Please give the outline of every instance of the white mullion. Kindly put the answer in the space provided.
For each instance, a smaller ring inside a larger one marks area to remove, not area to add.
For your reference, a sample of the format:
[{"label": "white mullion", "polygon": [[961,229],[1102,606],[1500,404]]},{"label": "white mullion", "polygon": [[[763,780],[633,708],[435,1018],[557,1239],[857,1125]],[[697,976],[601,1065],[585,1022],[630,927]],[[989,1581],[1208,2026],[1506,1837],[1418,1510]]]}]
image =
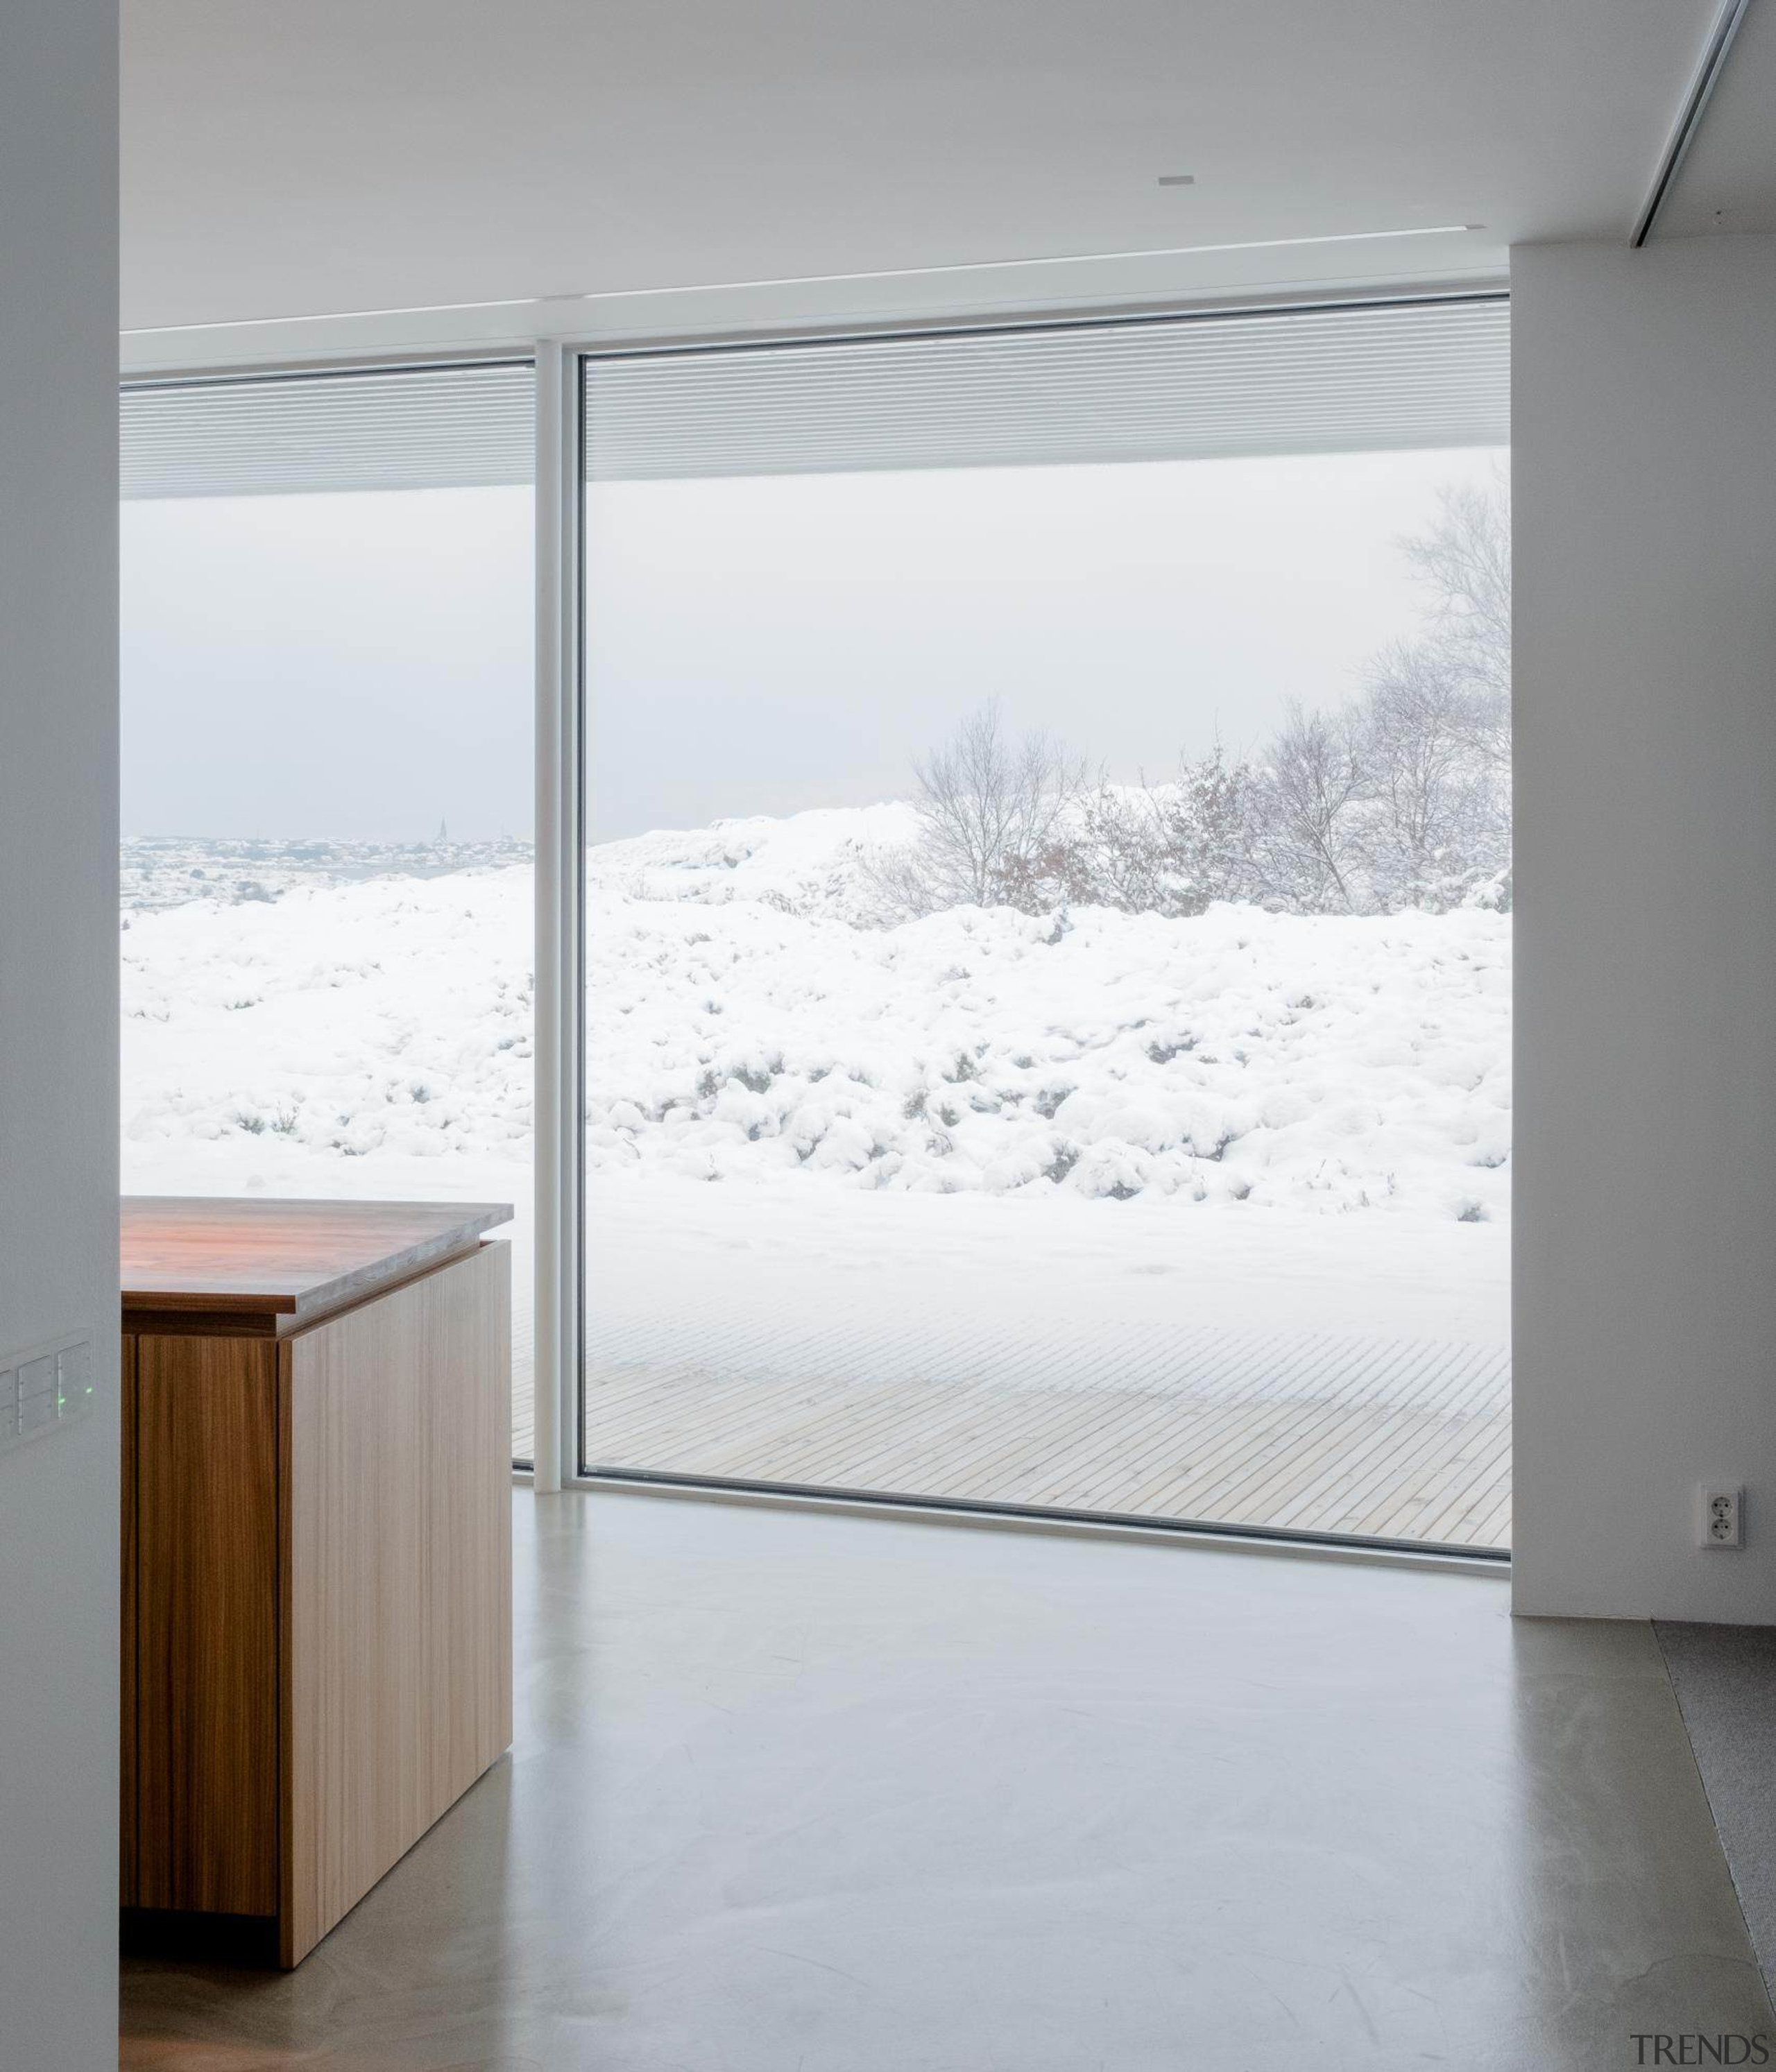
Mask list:
[{"label": "white mullion", "polygon": [[564,1480],[578,1476],[582,1456],[584,1211],[583,1198],[585,984],[582,903],[586,819],[582,637],[583,573],[582,363],[578,354],[563,348],[557,388],[561,427],[556,446],[561,473],[557,569],[563,841],[559,868],[564,921],[561,1019],[565,1116],[561,1136],[562,1168],[561,1379],[557,1405],[560,1462]]},{"label": "white mullion", "polygon": [[536,643],[536,767],[533,1143],[535,1166],[533,1486],[540,1494],[560,1490],[565,1459],[570,1474],[578,1465],[578,1449],[564,1451],[563,1441],[577,1412],[578,1276],[578,1068],[574,1050],[578,1024],[578,660],[571,629],[578,617],[573,563],[577,559],[576,430],[568,396],[574,362],[554,341],[540,341],[536,347],[535,544]]}]

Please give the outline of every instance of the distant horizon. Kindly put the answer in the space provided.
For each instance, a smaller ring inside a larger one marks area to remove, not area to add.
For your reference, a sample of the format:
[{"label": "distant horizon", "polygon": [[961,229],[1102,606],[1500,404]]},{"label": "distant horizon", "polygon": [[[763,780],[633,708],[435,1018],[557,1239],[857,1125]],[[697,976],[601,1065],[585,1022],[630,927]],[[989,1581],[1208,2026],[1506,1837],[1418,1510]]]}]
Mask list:
[{"label": "distant horizon", "polygon": [[[533,836],[504,834],[481,837],[413,837],[400,835],[332,836],[302,831],[220,836],[189,829],[124,829],[119,837],[122,844],[179,844],[281,849],[312,845],[339,849],[430,849],[515,848],[534,850]],[[858,802],[845,806],[803,808],[787,814],[728,814],[693,826],[656,826],[590,843],[588,847],[602,848],[656,836],[704,832],[726,824],[761,820],[783,822],[813,812],[868,812],[912,803],[905,797]]]}]

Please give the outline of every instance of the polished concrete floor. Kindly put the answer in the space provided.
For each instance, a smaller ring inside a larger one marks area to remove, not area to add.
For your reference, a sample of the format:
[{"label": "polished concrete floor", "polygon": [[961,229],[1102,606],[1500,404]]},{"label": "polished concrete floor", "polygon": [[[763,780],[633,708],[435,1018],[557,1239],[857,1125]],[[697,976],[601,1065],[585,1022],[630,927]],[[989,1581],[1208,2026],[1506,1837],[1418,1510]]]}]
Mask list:
[{"label": "polished concrete floor", "polygon": [[124,1975],[124,2065],[195,2072],[1329,2072],[1634,2066],[1636,2033],[1770,2034],[1776,2029],[1659,1651],[1646,1626],[1512,1622],[1503,1580],[1176,1545],[1133,1544],[608,1494],[519,1500],[520,1723],[514,1750],[291,1976],[131,1963]]}]

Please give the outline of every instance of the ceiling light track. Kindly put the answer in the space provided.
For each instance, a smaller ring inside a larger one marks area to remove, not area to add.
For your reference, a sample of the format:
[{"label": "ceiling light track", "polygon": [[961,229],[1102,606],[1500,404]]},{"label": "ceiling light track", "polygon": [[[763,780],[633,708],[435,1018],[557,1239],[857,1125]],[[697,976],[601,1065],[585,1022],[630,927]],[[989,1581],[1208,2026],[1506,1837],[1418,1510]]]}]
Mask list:
[{"label": "ceiling light track", "polygon": [[952,263],[919,267],[708,283],[693,283],[485,301],[133,327],[120,333],[124,338],[231,331],[273,326],[452,314],[501,308],[536,307],[787,287],[800,287],[944,276],[979,272],[1158,259],[1456,235],[1484,227],[1477,224],[1456,224],[1320,234],[1300,236],[1106,252],[1092,252]]},{"label": "ceiling light track", "polygon": [[1750,0],[1725,0],[1685,94],[1677,120],[1661,156],[1652,183],[1629,238],[1631,249],[1641,249],[1647,241],[1699,130],[1705,112],[1750,4]]}]

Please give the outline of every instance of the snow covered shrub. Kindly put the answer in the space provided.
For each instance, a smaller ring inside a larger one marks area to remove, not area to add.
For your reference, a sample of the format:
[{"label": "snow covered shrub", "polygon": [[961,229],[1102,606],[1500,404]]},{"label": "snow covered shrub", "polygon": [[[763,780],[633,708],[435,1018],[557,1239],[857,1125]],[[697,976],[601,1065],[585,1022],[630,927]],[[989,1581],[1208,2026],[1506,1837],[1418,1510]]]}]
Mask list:
[{"label": "snow covered shrub", "polygon": [[1187,889],[1187,904],[1162,911],[1201,912],[1211,902],[1249,898],[1252,889],[1248,831],[1252,806],[1253,771],[1248,763],[1228,761],[1219,739],[1207,754],[1181,762],[1178,779],[1160,807],[1173,881]]},{"label": "snow covered shrub", "polygon": [[1244,763],[1230,763],[1218,742],[1208,754],[1181,761],[1177,779],[1161,785],[1118,786],[1101,779],[1073,800],[1029,881],[1027,911],[1042,911],[1059,906],[1101,906],[1129,913],[1156,913],[1177,918],[1202,914],[1212,902],[1243,897],[1248,885],[1245,832],[1252,773]]},{"label": "snow covered shrub", "polygon": [[1114,1139],[1093,1145],[1080,1154],[1067,1182],[1075,1191],[1088,1197],[1119,1200],[1132,1199],[1145,1190],[1154,1176],[1153,1161],[1138,1148]]}]

